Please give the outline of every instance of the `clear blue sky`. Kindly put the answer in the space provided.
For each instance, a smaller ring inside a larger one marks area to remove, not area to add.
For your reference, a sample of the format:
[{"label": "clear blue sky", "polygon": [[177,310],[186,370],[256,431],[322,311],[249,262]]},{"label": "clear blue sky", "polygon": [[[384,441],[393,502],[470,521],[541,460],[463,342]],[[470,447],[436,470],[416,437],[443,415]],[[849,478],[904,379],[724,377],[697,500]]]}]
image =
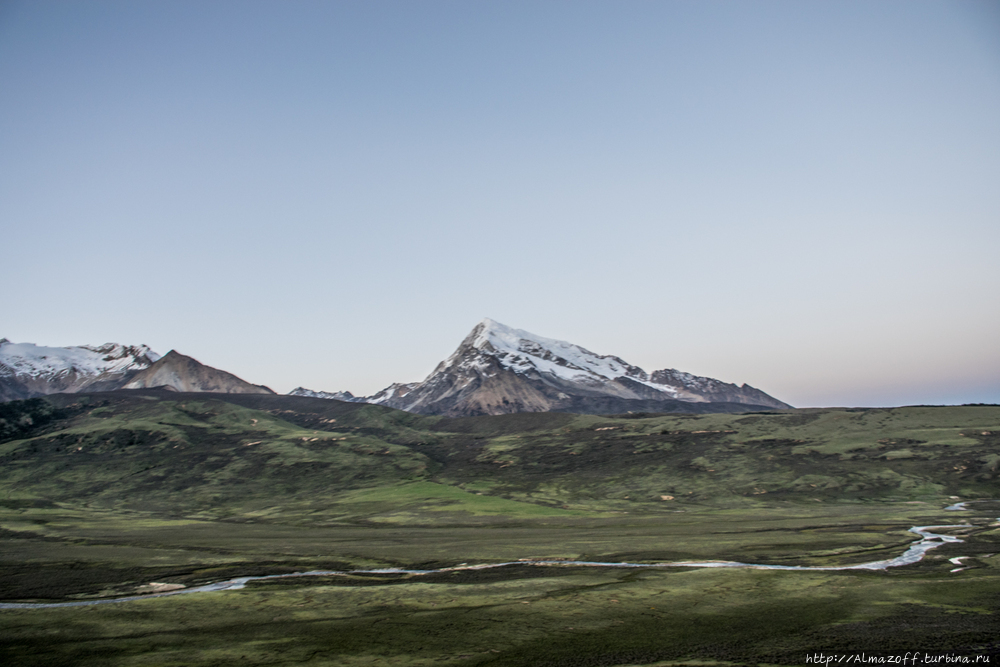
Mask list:
[{"label": "clear blue sky", "polygon": [[123,2],[0,2],[0,337],[49,345],[120,342],[173,349],[283,392],[298,386],[369,394],[394,381],[421,380],[483,316],[619,357],[650,370],[669,367],[755,386],[799,406],[1000,401],[1000,2],[638,2]]}]

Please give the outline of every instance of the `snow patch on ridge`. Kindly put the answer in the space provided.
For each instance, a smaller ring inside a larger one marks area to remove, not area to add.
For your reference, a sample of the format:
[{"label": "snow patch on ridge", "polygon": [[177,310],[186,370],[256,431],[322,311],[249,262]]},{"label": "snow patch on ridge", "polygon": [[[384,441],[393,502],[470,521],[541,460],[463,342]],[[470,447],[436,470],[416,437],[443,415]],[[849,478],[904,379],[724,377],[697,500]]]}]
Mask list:
[{"label": "snow patch on ridge", "polygon": [[404,397],[421,383],[395,383],[375,394],[371,396],[360,399],[360,401],[375,404],[384,404],[395,399],[400,399]]}]

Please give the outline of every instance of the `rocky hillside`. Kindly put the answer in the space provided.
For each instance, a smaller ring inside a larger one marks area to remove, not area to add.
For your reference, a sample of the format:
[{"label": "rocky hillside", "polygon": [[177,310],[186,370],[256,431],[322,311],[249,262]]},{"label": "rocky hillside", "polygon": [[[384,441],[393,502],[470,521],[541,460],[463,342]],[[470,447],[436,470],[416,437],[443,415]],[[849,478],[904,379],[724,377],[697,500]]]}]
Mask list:
[{"label": "rocky hillside", "polygon": [[128,389],[142,389],[158,387],[167,388],[182,392],[206,392],[248,394],[274,394],[272,390],[264,386],[250,384],[230,373],[205,365],[190,357],[171,351],[151,366],[137,373],[121,388]]}]

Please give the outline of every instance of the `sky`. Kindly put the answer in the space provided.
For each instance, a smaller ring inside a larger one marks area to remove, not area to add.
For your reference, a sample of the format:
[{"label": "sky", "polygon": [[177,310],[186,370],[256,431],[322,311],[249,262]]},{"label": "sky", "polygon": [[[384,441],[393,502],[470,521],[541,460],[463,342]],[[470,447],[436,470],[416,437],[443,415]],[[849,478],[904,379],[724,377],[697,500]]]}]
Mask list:
[{"label": "sky", "polygon": [[391,383],[421,380],[485,317],[623,359],[648,371],[671,367],[761,389],[796,406],[879,406],[1000,401],[1000,3],[984,0],[680,2],[614,1],[401,2],[0,0],[0,338],[56,346],[118,342],[177,351],[283,393],[297,386],[370,395]]}]

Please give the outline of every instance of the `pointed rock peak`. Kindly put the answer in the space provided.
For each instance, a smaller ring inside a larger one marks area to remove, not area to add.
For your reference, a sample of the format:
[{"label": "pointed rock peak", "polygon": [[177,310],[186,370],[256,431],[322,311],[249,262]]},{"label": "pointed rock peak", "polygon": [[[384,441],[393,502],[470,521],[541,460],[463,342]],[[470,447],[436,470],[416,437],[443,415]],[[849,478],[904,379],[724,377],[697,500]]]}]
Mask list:
[{"label": "pointed rock peak", "polygon": [[466,338],[466,342],[474,347],[479,348],[492,337],[503,336],[509,337],[521,332],[490,318],[483,318],[472,330]]},{"label": "pointed rock peak", "polygon": [[0,338],[0,345],[8,344],[12,341],[8,341],[10,340],[6,338],[2,338],[1,340]]},{"label": "pointed rock peak", "polygon": [[144,346],[141,348],[146,350],[146,356],[151,362],[163,365],[187,361],[201,364],[191,357],[182,354],[173,349],[166,354],[162,356],[150,350]]},{"label": "pointed rock peak", "polygon": [[153,370],[164,368],[177,368],[182,366],[197,367],[205,366],[193,358],[182,354],[173,349],[163,356],[158,358],[149,368]]},{"label": "pointed rock peak", "polygon": [[618,357],[596,354],[576,344],[537,335],[528,331],[513,328],[486,317],[477,324],[455,352],[438,366],[425,382],[434,382],[434,377],[451,369],[481,372],[490,364],[498,364],[501,368],[521,374],[543,374],[561,382],[598,384],[624,376],[643,381],[648,380],[644,370],[629,365]]},{"label": "pointed rock peak", "polygon": [[516,331],[512,328],[488,317],[482,320],[477,324],[477,328],[481,328],[482,331],[507,332]]},{"label": "pointed rock peak", "polygon": [[483,318],[476,326],[473,330],[473,334],[477,332],[482,335],[517,336],[527,338],[540,338],[536,334],[506,325],[490,318]]}]

